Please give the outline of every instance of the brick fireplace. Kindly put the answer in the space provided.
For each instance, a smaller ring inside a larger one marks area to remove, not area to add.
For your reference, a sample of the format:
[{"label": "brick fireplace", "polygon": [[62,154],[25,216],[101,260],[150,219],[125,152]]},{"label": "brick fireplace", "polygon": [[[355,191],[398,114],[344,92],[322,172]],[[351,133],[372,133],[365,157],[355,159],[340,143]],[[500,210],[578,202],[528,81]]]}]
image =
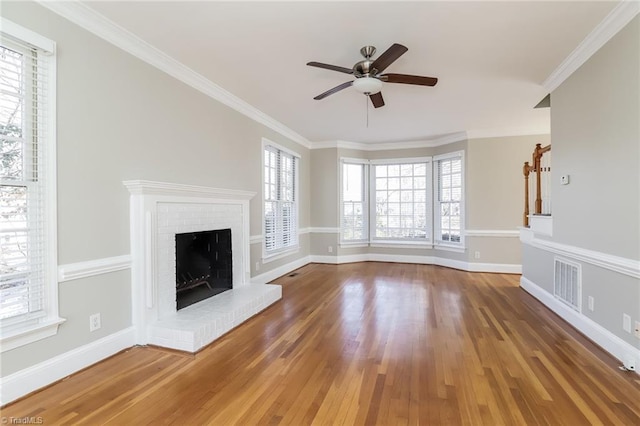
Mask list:
[{"label": "brick fireplace", "polygon": [[[281,298],[281,287],[276,285],[250,283],[249,230],[249,200],[256,194],[252,192],[137,180],[123,182],[131,193],[130,206],[132,260],[132,318],[138,344],[150,344],[192,352],[197,351]],[[176,310],[176,235],[230,228],[233,248],[232,270],[233,282],[232,289],[181,309]]]}]

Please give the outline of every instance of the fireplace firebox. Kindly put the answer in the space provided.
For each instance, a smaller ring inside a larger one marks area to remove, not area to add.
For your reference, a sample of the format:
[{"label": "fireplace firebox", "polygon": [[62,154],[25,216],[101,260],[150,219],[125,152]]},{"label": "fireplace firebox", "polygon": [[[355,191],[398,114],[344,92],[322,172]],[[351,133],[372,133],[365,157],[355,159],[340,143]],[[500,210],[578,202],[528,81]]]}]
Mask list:
[{"label": "fireplace firebox", "polygon": [[231,229],[216,230],[176,234],[175,238],[176,246],[176,306],[178,310],[228,290],[232,289],[232,258]]}]

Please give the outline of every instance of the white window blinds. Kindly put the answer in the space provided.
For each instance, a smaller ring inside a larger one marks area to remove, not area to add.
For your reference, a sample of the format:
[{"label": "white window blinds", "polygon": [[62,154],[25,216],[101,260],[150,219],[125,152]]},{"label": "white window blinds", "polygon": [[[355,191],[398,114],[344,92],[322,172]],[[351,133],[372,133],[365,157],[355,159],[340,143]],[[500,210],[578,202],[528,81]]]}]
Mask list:
[{"label": "white window blinds", "polygon": [[266,254],[275,254],[298,246],[298,201],[297,197],[298,165],[299,160],[297,156],[271,145],[266,145],[264,149],[264,249]]},{"label": "white window blinds", "polygon": [[436,240],[445,243],[453,244],[457,245],[462,243],[463,215],[463,174],[462,153],[457,153],[444,158],[436,159],[436,177],[437,181],[436,185],[437,191],[436,218]]},{"label": "white window blinds", "polygon": [[46,282],[47,278],[47,245],[45,240],[48,223],[46,211],[47,193],[46,177],[50,171],[45,168],[50,162],[49,140],[51,121],[49,96],[52,91],[48,53],[3,35],[0,47],[0,248],[0,319],[3,325],[34,320],[52,313],[47,311],[49,294]]}]

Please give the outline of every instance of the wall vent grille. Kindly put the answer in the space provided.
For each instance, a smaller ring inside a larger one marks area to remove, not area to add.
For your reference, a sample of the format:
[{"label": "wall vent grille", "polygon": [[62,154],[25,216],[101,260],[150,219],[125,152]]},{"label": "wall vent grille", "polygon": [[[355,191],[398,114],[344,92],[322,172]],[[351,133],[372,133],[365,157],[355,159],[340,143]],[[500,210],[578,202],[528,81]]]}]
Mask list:
[{"label": "wall vent grille", "polygon": [[554,262],[554,295],[560,300],[568,305],[576,311],[581,312],[582,289],[581,274],[581,265],[567,260],[555,257]]}]

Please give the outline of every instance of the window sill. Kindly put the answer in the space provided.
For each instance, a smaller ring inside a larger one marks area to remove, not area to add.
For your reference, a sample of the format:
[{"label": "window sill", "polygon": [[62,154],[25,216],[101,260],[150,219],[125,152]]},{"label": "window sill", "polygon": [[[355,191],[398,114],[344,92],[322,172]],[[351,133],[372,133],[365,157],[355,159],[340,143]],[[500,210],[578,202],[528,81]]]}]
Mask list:
[{"label": "window sill", "polygon": [[291,248],[272,254],[264,255],[263,254],[262,263],[265,264],[284,258],[288,256],[299,252],[300,248],[299,246],[296,246]]},{"label": "window sill", "polygon": [[6,333],[4,329],[1,337],[0,335],[0,344],[1,348],[0,352],[4,352],[53,336],[57,334],[59,325],[66,321],[65,319],[57,317],[57,318],[50,319],[37,324],[26,327],[21,327]]},{"label": "window sill", "polygon": [[432,242],[424,242],[402,241],[376,241],[370,243],[370,247],[377,248],[397,248],[420,249],[432,249],[433,247]]},{"label": "window sill", "polygon": [[356,248],[369,247],[369,243],[370,242],[362,240],[364,241],[341,241],[338,245],[342,248]]}]

